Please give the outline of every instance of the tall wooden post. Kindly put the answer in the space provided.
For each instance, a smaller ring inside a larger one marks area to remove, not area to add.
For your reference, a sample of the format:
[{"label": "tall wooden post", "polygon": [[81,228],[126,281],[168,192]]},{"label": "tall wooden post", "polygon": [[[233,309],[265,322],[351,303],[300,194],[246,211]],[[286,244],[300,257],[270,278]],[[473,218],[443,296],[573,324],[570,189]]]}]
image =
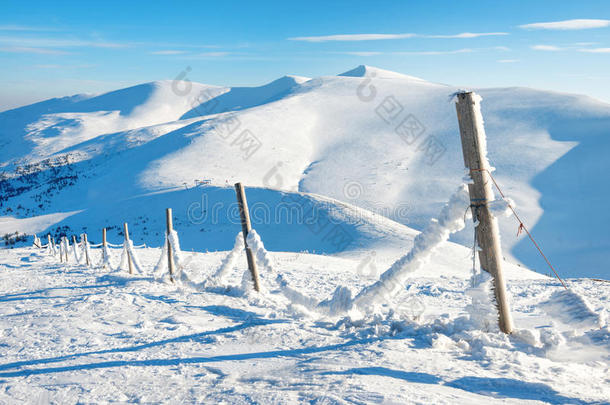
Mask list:
[{"label": "tall wooden post", "polygon": [[172,245],[171,246],[170,236],[173,230],[172,208],[166,208],[166,217],[167,239],[167,246],[168,266],[170,277],[171,282],[174,283],[174,265]]},{"label": "tall wooden post", "polygon": [[124,234],[125,238],[124,243],[124,247],[126,250],[128,262],[129,269],[129,273],[133,275],[133,265],[131,257],[128,246],[130,240],[129,237],[128,224],[124,222]]},{"label": "tall wooden post", "polygon": [[64,249],[63,238],[60,239],[59,249],[60,263],[62,263],[64,258],[64,254],[63,249]]},{"label": "tall wooden post", "polygon": [[241,183],[236,183],[235,187],[240,213],[243,237],[244,237],[245,248],[248,265],[253,281],[255,291],[260,292],[260,287],[257,266],[253,253],[247,242],[247,237],[251,229],[251,225],[247,201],[244,188]]},{"label": "tall wooden post", "polygon": [[79,260],[77,255],[78,255],[76,248],[77,246],[76,236],[74,235],[72,235],[72,240],[73,248],[75,252],[76,257],[75,258],[75,259],[78,263],[78,259]]},{"label": "tall wooden post", "polygon": [[88,244],[87,233],[83,234],[83,248],[85,252],[86,264],[88,267],[90,264],[90,260],[87,247],[88,245]]},{"label": "tall wooden post", "polygon": [[492,275],[494,283],[494,290],[499,316],[499,327],[505,333],[510,334],[513,330],[513,323],[509,304],[507,300],[505,280],[502,269],[503,258],[500,244],[498,224],[488,205],[494,198],[492,183],[489,172],[490,167],[486,154],[486,138],[480,108],[480,97],[472,92],[458,93],[456,106],[465,166],[470,169],[470,175],[474,184],[468,185],[471,202],[471,207],[474,221],[478,222],[475,233],[477,242],[480,247],[479,258],[481,268]]},{"label": "tall wooden post", "polygon": [[65,262],[68,263],[69,259],[68,258],[69,243],[66,235],[62,238],[62,242],[64,245]]},{"label": "tall wooden post", "polygon": [[47,236],[48,245],[46,246],[50,249],[52,249],[51,237],[50,232]]},{"label": "tall wooden post", "polygon": [[104,268],[107,260],[106,254],[107,250],[107,233],[106,228],[103,228],[102,231],[102,260],[103,266]]}]

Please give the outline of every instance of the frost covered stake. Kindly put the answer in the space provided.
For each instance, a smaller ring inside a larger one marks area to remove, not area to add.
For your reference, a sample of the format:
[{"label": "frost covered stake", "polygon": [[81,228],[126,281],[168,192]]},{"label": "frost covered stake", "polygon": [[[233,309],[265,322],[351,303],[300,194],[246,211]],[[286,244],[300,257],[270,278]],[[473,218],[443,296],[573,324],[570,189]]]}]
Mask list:
[{"label": "frost covered stake", "polygon": [[170,277],[171,282],[174,283],[173,273],[174,275],[174,264],[172,247],[171,242],[171,235],[173,230],[172,209],[167,207],[166,212],[166,216],[167,238],[168,266]]},{"label": "frost covered stake", "polygon": [[62,243],[64,247],[65,260],[66,264],[69,260],[68,259],[68,257],[69,243],[67,237],[68,236],[63,236],[61,242]]},{"label": "frost covered stake", "polygon": [[87,233],[83,234],[83,244],[85,252],[86,264],[88,267],[90,264],[89,251],[87,248],[88,243],[87,234],[85,234]]},{"label": "frost covered stake", "polygon": [[129,252],[129,246],[128,246],[130,241],[129,237],[128,224],[124,222],[124,234],[125,238],[124,242],[124,246],[126,250],[127,255],[127,259],[129,267],[129,273],[133,275],[133,265],[130,253]]},{"label": "frost covered stake", "polygon": [[236,183],[235,186],[240,213],[242,229],[248,266],[252,276],[255,291],[259,292],[260,290],[259,280],[257,266],[251,248],[248,246],[247,239],[248,234],[251,230],[251,225],[247,201],[244,189],[241,183]]},{"label": "frost covered stake", "polygon": [[494,282],[494,291],[499,313],[499,327],[505,333],[510,334],[513,330],[513,323],[506,294],[506,287],[502,269],[502,254],[497,221],[487,204],[494,199],[491,179],[488,171],[490,167],[487,158],[486,139],[480,107],[480,97],[472,92],[458,93],[456,106],[465,165],[470,171],[470,176],[475,184],[468,184],[473,219],[476,224],[475,236],[480,248],[479,257],[481,268],[492,275]]}]

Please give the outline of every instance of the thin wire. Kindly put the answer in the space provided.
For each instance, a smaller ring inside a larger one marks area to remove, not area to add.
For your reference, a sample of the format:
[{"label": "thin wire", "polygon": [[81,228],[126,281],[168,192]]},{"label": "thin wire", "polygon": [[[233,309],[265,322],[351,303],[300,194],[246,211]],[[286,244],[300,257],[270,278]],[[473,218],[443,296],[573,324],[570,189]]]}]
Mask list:
[{"label": "thin wire", "polygon": [[514,208],[507,199],[495,179],[491,173],[488,169],[470,169],[470,171],[484,171],[488,174],[496,188],[507,205],[511,210],[516,219],[519,221],[520,227],[525,231],[532,242],[540,254],[544,259],[557,278],[561,283],[566,290],[568,289],[566,285],[554,268],[528,229],[520,218],[516,212]]}]

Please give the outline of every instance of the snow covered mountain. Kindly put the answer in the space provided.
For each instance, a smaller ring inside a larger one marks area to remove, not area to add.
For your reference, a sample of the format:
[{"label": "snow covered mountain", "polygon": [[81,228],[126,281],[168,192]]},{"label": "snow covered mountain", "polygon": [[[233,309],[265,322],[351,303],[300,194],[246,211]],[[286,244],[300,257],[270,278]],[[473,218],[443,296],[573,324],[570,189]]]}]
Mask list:
[{"label": "snow covered mountain", "polygon": [[[312,78],[286,76],[261,87],[232,88],[177,81],[163,81],[144,84],[96,96],[81,95],[51,100],[0,113],[1,183],[0,232],[55,233],[88,230],[95,241],[102,226],[111,227],[110,239],[120,237],[120,223],[128,221],[135,240],[159,246],[163,236],[163,208],[173,207],[185,250],[229,250],[237,229],[232,183],[239,181],[246,185],[254,223],[271,251],[311,251],[334,254],[387,252],[389,262],[439,210],[462,180],[464,170],[453,97],[458,87],[433,83],[410,76],[362,65],[341,75]],[[586,97],[521,88],[473,89],[482,95],[490,158],[499,182],[558,269],[564,276],[609,278],[610,255],[609,212],[606,208],[609,152],[610,105]],[[288,200],[319,209],[345,231],[349,244],[333,245],[325,236],[328,228],[314,229],[286,219],[285,205]],[[548,270],[529,241],[518,235],[514,218],[500,219],[503,247],[507,259],[544,273]],[[454,237],[454,242],[472,246],[472,226]],[[448,244],[446,249],[460,249],[456,245]]]}]

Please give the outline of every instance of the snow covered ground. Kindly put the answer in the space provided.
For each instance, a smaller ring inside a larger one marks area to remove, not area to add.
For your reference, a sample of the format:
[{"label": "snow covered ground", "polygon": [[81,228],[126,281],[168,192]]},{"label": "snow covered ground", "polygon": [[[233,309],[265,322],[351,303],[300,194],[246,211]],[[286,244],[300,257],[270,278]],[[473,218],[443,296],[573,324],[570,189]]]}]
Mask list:
[{"label": "snow covered ground", "polygon": [[[69,264],[27,242],[0,252],[0,403],[53,403],[100,402],[369,404],[374,403],[610,403],[610,283],[587,278],[609,278],[610,246],[607,184],[610,105],[585,97],[518,88],[480,89],[490,157],[496,177],[562,275],[567,276],[568,291],[553,277],[531,243],[518,234],[514,218],[500,218],[507,281],[516,331],[508,337],[497,330],[488,277],[472,273],[473,230],[463,183],[464,172],[453,95],[459,88],[362,65],[341,75],[313,78],[286,76],[260,87],[227,88],[182,81],[153,82],[97,96],[81,95],[56,99],[0,113],[0,234],[18,232],[58,238],[86,232],[92,245],[101,242],[101,228],[107,228],[109,243],[122,243],[124,221],[136,246],[136,275],[128,274],[119,248],[110,248],[110,266],[102,267],[100,248],[91,249],[94,266],[86,267],[69,248]],[[248,239],[260,265],[262,293],[252,292],[245,262],[233,182],[245,184],[254,229]],[[172,208],[176,234],[170,235],[181,271],[177,284],[170,283],[164,266],[165,208]]]},{"label": "snow covered ground", "polygon": [[[509,338],[478,319],[481,309],[472,308],[468,265],[453,266],[434,273],[431,266],[411,276],[403,292],[371,314],[326,316],[287,301],[262,269],[264,295],[240,289],[246,263],[241,253],[221,284],[210,282],[228,252],[186,254],[192,257],[184,271],[195,284],[208,280],[204,286],[181,282],[177,286],[153,276],[153,269],[162,252],[155,248],[136,249],[144,273],[131,276],[125,270],[92,268],[76,264],[72,252],[67,265],[42,250],[31,248],[5,250],[0,257],[0,343],[0,403],[153,402],[182,403],[310,403],[315,404],[428,403],[610,403],[610,331],[606,322],[609,312],[610,284],[581,279],[568,280],[571,291],[565,292],[558,282],[514,266],[507,269],[517,332]],[[337,285],[345,285],[356,291],[376,280],[377,273],[353,259],[310,254],[269,252],[275,268],[300,292],[321,300],[329,297]],[[121,249],[111,249],[111,266],[118,266]],[[100,249],[91,249],[93,262],[100,261]],[[379,271],[387,264],[378,263]]]}]

